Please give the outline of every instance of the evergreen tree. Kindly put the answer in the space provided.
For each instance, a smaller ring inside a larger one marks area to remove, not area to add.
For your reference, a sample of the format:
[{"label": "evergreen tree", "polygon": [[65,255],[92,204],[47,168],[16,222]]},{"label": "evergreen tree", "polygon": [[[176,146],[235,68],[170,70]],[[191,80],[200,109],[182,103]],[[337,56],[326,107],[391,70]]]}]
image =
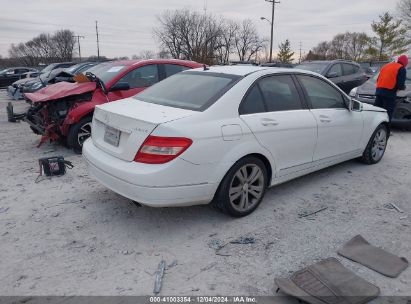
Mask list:
[{"label": "evergreen tree", "polygon": [[379,61],[387,60],[397,55],[407,52],[408,51],[411,40],[406,38],[407,29],[403,25],[401,20],[395,20],[393,16],[387,12],[380,16],[380,20],[372,23],[371,27],[376,36],[374,40],[376,47],[374,47],[374,52],[377,51]]},{"label": "evergreen tree", "polygon": [[287,39],[286,38],[285,42],[279,44],[279,50],[278,57],[278,61],[282,63],[291,63],[292,61],[292,59],[295,53],[293,51],[292,53],[290,41]]}]

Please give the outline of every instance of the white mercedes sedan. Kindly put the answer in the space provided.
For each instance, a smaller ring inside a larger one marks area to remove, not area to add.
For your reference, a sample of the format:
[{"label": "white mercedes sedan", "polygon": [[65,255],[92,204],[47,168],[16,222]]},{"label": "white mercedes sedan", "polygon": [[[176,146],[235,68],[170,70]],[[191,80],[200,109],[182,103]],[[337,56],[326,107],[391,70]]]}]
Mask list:
[{"label": "white mercedes sedan", "polygon": [[360,157],[367,164],[377,164],[384,155],[389,135],[389,120],[385,110],[352,99],[331,82],[319,75],[300,70],[243,66],[224,66],[185,71],[156,84],[134,97],[96,107],[92,124],[92,137],[84,144],[83,155],[88,164],[90,174],[105,186],[121,195],[144,205],[155,207],[183,206],[213,203],[224,212],[235,217],[242,217],[254,211],[262,201],[267,188],[344,161]]}]

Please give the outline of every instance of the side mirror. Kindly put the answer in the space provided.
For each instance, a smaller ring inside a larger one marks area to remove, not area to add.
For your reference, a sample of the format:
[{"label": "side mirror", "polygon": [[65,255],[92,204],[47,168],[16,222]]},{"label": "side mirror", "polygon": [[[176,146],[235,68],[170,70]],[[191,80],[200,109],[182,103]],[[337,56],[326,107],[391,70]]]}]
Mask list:
[{"label": "side mirror", "polygon": [[362,103],[353,98],[350,98],[349,106],[349,110],[352,111],[361,112],[363,108]]},{"label": "side mirror", "polygon": [[126,82],[119,82],[117,83],[111,87],[109,91],[117,91],[128,90],[130,89],[130,85]]},{"label": "side mirror", "polygon": [[329,78],[334,78],[339,77],[339,76],[337,72],[331,72],[327,74],[326,77]]}]

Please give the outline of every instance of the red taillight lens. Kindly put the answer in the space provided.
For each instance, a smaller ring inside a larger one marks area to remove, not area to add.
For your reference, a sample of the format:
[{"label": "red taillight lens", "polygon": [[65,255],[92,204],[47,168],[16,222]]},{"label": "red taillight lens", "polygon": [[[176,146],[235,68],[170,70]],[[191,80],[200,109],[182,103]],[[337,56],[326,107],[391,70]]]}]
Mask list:
[{"label": "red taillight lens", "polygon": [[183,153],[187,149],[191,146],[192,140],[187,138],[173,137],[167,137],[149,136],[142,145],[136,155],[134,161],[143,163],[152,164],[161,164],[166,163],[174,159]]}]

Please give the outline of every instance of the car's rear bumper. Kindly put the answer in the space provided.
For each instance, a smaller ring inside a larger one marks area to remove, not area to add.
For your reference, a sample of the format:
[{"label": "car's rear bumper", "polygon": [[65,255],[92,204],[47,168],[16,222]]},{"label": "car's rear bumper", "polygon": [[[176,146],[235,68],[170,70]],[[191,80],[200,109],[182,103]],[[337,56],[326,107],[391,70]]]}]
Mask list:
[{"label": "car's rear bumper", "polygon": [[16,88],[12,86],[8,86],[7,89],[7,93],[9,97],[15,100],[23,99],[23,97],[20,91],[20,89],[16,89]]},{"label": "car's rear bumper", "polygon": [[[190,174],[188,170],[192,166],[197,166],[180,159],[173,160],[174,165],[150,165],[124,161],[112,156],[96,147],[90,139],[83,144],[83,156],[87,163],[90,175],[102,184],[113,191],[123,196],[147,206],[156,207],[167,207],[196,205],[209,203],[213,198],[217,185],[206,182],[201,183],[197,182],[190,184],[179,182],[180,177],[185,174]],[[166,185],[170,181],[164,182],[165,175],[171,175],[174,180],[173,185]],[[155,170],[150,169],[154,166],[157,166]],[[192,168],[194,172],[197,168]],[[157,179],[157,183],[152,182]]]}]

